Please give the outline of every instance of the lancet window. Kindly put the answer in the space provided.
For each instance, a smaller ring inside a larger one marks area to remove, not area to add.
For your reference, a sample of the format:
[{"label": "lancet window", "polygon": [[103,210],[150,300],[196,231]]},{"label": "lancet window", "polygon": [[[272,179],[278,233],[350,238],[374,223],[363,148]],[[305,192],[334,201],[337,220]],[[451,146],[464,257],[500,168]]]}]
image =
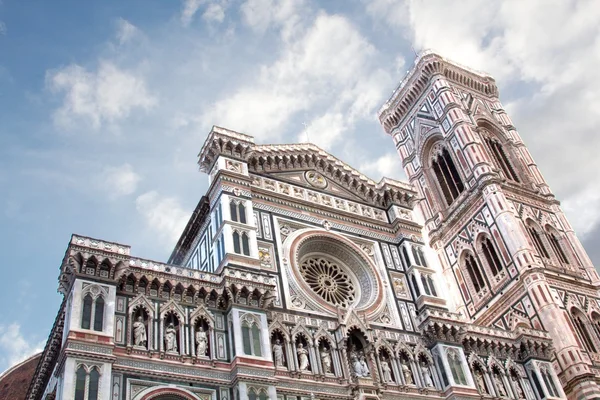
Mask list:
[{"label": "lancet window", "polygon": [[422,284],[425,294],[431,296],[436,296],[437,298],[437,294],[431,275],[427,274],[421,274],[421,280]]},{"label": "lancet window", "polygon": [[570,264],[566,254],[561,245],[558,233],[548,228],[547,229],[547,236],[551,246],[554,252],[558,258],[561,263],[566,264]]},{"label": "lancet window", "polygon": [[241,223],[246,224],[246,209],[243,201],[235,200],[231,199],[230,202],[230,212],[231,220],[237,222]]},{"label": "lancet window", "polygon": [[554,380],[551,373],[548,368],[544,367],[542,368],[541,369],[541,375],[550,397],[560,397],[560,395],[556,386],[554,382]]},{"label": "lancet window", "polygon": [[527,229],[528,230],[530,234],[535,247],[537,251],[540,255],[541,256],[547,259],[551,258],[550,257],[549,253],[543,243],[541,236],[539,232],[532,224],[528,224]]},{"label": "lancet window", "polygon": [[80,365],[76,371],[75,384],[75,400],[98,400],[98,393],[100,374],[98,368],[94,367],[88,372],[84,366]]},{"label": "lancet window", "polygon": [[473,285],[476,292],[480,292],[485,286],[485,282],[480,267],[475,259],[472,254],[468,254],[464,260],[465,267]]},{"label": "lancet window", "polygon": [[261,357],[262,353],[261,342],[260,325],[256,318],[250,314],[245,314],[242,318],[241,327],[242,333],[243,349],[245,354],[255,356]]},{"label": "lancet window", "polygon": [[584,345],[587,350],[593,352],[597,351],[593,341],[589,333],[587,326],[587,320],[585,316],[580,311],[575,308],[572,308],[571,311],[572,316],[576,330]]},{"label": "lancet window", "polygon": [[234,252],[238,254],[242,254],[248,256],[250,255],[249,240],[248,234],[245,232],[240,233],[236,229],[233,233],[233,238]]},{"label": "lancet window", "polygon": [[84,294],[81,321],[81,329],[92,329],[96,331],[102,331],[103,329],[105,300],[101,294],[94,295],[91,290]]},{"label": "lancet window", "polygon": [[491,271],[493,276],[497,276],[504,268],[499,256],[491,240],[487,237],[481,240],[481,249],[484,256]]},{"label": "lancet window", "polygon": [[444,197],[446,201],[447,205],[451,205],[454,200],[464,191],[464,186],[459,173],[447,149],[445,148],[437,155],[436,155],[432,162],[432,168]]},{"label": "lancet window", "polygon": [[502,145],[498,140],[487,137],[486,136],[485,141],[488,147],[497,166],[501,169],[503,173],[506,178],[515,182],[521,182],[515,170],[510,162]]}]

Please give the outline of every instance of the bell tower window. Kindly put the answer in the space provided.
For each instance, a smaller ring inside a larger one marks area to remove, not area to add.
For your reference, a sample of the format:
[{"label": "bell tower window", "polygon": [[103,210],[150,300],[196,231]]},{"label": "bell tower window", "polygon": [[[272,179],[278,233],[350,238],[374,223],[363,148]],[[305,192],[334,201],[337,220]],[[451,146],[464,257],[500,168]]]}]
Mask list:
[{"label": "bell tower window", "polygon": [[484,238],[481,243],[481,249],[493,275],[493,276],[497,276],[503,269],[503,265],[492,243],[488,238]]},{"label": "bell tower window", "polygon": [[464,185],[448,150],[444,148],[440,154],[432,161],[432,167],[442,192],[446,201],[447,205],[451,205],[454,200],[464,191]]},{"label": "bell tower window", "polygon": [[477,293],[481,291],[485,286],[485,282],[479,266],[476,261],[474,257],[469,253],[465,258],[465,266],[468,274],[473,284],[474,288]]},{"label": "bell tower window", "polygon": [[502,171],[506,178],[515,182],[520,182],[520,181],[502,146],[498,141],[488,137],[486,137],[485,141],[489,148],[496,164]]}]

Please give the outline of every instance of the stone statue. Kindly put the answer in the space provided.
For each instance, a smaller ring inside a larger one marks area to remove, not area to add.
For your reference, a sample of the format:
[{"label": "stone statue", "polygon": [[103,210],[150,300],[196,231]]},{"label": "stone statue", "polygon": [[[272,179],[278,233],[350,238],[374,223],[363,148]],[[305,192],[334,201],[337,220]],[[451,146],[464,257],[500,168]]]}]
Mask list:
[{"label": "stone statue", "polygon": [[196,333],[195,338],[197,347],[196,348],[196,355],[199,356],[206,356],[207,351],[208,347],[208,340],[206,332],[205,332],[203,327],[200,327],[198,331]]},{"label": "stone statue", "polygon": [[384,383],[394,382],[393,381],[391,373],[391,369],[388,362],[384,359],[381,359],[380,362],[382,373],[382,379]]},{"label": "stone statue", "polygon": [[370,374],[367,362],[366,361],[364,354],[363,353],[360,357],[360,363],[362,375],[362,377],[368,377]]},{"label": "stone statue", "polygon": [[404,377],[406,385],[412,385],[414,384],[411,370],[410,369],[406,364],[402,363],[401,362],[402,373]]},{"label": "stone statue", "polygon": [[303,344],[299,342],[298,346],[297,351],[299,367],[299,370],[303,372],[308,370],[309,365],[308,350],[304,348]]},{"label": "stone statue", "polygon": [[482,371],[476,370],[474,376],[475,374],[475,381],[480,393],[485,394],[489,394],[486,387]]},{"label": "stone statue", "polygon": [[357,377],[362,377],[362,367],[360,361],[359,356],[353,345],[350,351],[350,359],[354,373]]},{"label": "stone statue", "polygon": [[420,369],[421,367],[421,373],[423,377],[425,387],[433,387],[434,385],[431,377],[431,373],[429,368],[427,364],[426,363],[422,363]]},{"label": "stone statue", "polygon": [[275,364],[276,367],[283,367],[284,365],[284,357],[283,348],[281,344],[279,339],[276,339],[275,343],[273,345],[273,352]]},{"label": "stone statue", "polygon": [[165,343],[165,347],[167,352],[176,352],[178,351],[176,335],[176,330],[173,323],[170,323],[165,331],[164,337]]},{"label": "stone statue", "polygon": [[512,374],[511,373],[511,378],[514,383],[513,387],[514,386],[515,387],[518,400],[519,399],[524,399],[526,398],[520,382],[518,377]]},{"label": "stone statue", "polygon": [[143,320],[143,316],[138,316],[137,321],[133,323],[134,337],[134,346],[141,346],[145,347],[147,343],[147,336],[146,327]]},{"label": "stone statue", "polygon": [[325,373],[332,373],[331,368],[332,362],[330,352],[327,348],[322,348],[321,351],[321,357],[322,367]]},{"label": "stone statue", "polygon": [[499,373],[494,373],[493,376],[494,382],[497,389],[498,393],[497,393],[499,397],[507,397],[507,394],[505,386],[501,376]]}]

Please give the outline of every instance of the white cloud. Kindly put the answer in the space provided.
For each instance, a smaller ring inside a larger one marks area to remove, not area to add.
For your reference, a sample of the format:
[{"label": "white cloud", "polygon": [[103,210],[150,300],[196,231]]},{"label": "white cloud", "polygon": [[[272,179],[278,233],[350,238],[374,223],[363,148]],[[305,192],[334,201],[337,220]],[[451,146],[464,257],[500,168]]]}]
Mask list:
[{"label": "white cloud", "polygon": [[206,9],[202,16],[203,19],[210,22],[211,21],[218,22],[220,23],[224,21],[225,15],[225,10],[223,5],[216,3],[211,3]]},{"label": "white cloud", "polygon": [[243,21],[253,30],[262,33],[271,28],[281,28],[281,35],[284,40],[291,38],[301,27],[303,17],[302,12],[306,17],[306,13],[310,11],[306,1],[302,0],[246,0],[240,7]]},{"label": "white cloud", "polygon": [[7,31],[7,27],[5,23],[2,21],[0,21],[0,35],[6,35]]},{"label": "white cloud", "polygon": [[182,8],[181,17],[181,21],[182,25],[188,27],[191,22],[194,16],[204,1],[205,0],[185,0]]},{"label": "white cloud", "polygon": [[[312,23],[307,23],[303,32],[295,41],[284,42],[282,54],[273,64],[262,67],[256,82],[239,90],[226,98],[219,101],[204,115],[204,120],[259,136],[264,140],[278,139],[296,114],[301,111],[313,114],[309,117],[312,130],[318,129],[318,133],[310,139],[328,149],[340,139],[342,130],[351,128],[358,118],[372,118],[374,110],[382,100],[385,89],[390,83],[389,75],[377,67],[373,61],[377,54],[376,50],[346,18],[336,15],[329,15],[320,13]],[[299,121],[297,128],[292,128],[296,133],[301,130]]]},{"label": "white cloud", "polygon": [[125,118],[135,109],[149,110],[157,104],[157,99],[149,93],[143,78],[139,77],[133,72],[120,69],[111,62],[101,61],[97,71],[91,72],[76,64],[72,64],[59,70],[47,72],[46,83],[53,92],[64,94],[62,106],[54,112],[53,117],[56,125],[65,128],[72,127],[78,122],[87,122],[95,129],[100,128],[103,123],[113,124],[120,120]]},{"label": "white cloud", "polygon": [[113,199],[134,193],[137,189],[137,185],[141,178],[140,175],[135,172],[130,164],[126,163],[116,167],[109,166],[105,167],[99,178],[100,187],[107,196],[108,197]]},{"label": "white cloud", "polygon": [[120,17],[117,21],[116,37],[120,44],[122,45],[129,42],[135,38],[135,37],[140,35],[140,30],[134,25],[128,21]]},{"label": "white cloud", "polygon": [[35,353],[42,351],[46,341],[42,341],[35,343],[28,341],[22,334],[20,325],[17,323],[12,323],[8,325],[0,325],[0,366],[4,368],[8,368],[24,360]]},{"label": "white cloud", "polygon": [[136,209],[145,219],[147,224],[156,234],[162,241],[166,248],[172,246],[177,240],[181,234],[191,213],[184,210],[177,199],[173,197],[162,197],[155,191],[149,191],[137,197],[136,202]]},{"label": "white cloud", "polygon": [[395,153],[388,153],[374,160],[365,162],[359,166],[360,171],[376,181],[383,177],[395,178],[402,175],[402,168],[399,156]]}]

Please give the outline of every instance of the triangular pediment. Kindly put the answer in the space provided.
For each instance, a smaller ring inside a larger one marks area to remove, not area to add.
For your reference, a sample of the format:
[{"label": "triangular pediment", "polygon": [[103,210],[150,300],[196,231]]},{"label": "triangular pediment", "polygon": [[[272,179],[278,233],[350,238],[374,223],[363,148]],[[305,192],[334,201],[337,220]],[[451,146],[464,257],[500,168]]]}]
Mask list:
[{"label": "triangular pediment", "polygon": [[[317,171],[313,170],[299,170],[301,171],[282,172],[269,174],[272,178],[310,189],[327,193],[329,193],[334,196],[345,198],[351,200],[362,202],[364,200],[347,189],[338,184],[330,178],[324,176]],[[318,174],[322,176],[322,184],[315,184],[309,180],[314,174]]]}]

